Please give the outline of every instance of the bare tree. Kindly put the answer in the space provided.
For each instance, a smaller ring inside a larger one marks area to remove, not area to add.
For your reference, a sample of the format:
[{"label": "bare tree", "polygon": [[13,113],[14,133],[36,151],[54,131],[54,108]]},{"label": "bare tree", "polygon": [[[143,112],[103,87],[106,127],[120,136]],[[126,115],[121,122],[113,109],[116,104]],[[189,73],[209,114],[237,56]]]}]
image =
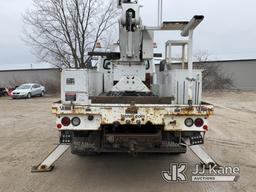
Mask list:
[{"label": "bare tree", "polygon": [[199,51],[195,56],[197,62],[193,62],[195,63],[193,64],[195,69],[202,69],[203,71],[202,76],[203,74],[203,89],[208,90],[218,90],[229,89],[233,87],[234,87],[234,83],[232,77],[231,77],[224,73],[223,68],[217,63],[211,62],[207,62],[209,57],[209,54],[205,51]]},{"label": "bare tree", "polygon": [[111,28],[117,22],[116,17],[118,13],[112,0],[53,0],[33,0],[34,9],[28,10],[24,16],[25,25],[26,27],[25,32],[26,40],[33,48],[35,55],[42,61],[47,62],[59,67],[64,66],[70,68],[85,68],[89,67],[89,62],[91,58],[87,55],[88,51],[94,51],[96,47],[96,43],[99,41],[104,40],[104,34],[108,32]]}]

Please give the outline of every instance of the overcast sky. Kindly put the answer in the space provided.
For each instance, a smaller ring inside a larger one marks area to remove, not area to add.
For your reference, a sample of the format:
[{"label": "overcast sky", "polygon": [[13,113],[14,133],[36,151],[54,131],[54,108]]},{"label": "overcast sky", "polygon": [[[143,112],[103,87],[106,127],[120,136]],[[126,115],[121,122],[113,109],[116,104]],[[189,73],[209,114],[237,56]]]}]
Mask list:
[{"label": "overcast sky", "polygon": [[[194,51],[196,52],[200,50],[207,51],[213,59],[256,59],[256,13],[255,9],[256,5],[256,1],[252,0],[164,0],[164,20],[190,20],[193,15],[200,14],[204,15],[205,19],[198,29],[195,32],[195,36]],[[30,52],[31,49],[21,40],[23,23],[22,20],[22,15],[27,9],[32,7],[32,0],[0,0],[0,24],[1,28],[0,33],[0,69],[6,66],[22,66],[37,62],[37,60]],[[157,0],[138,0],[143,6],[141,12],[144,25],[156,25],[157,21]],[[166,40],[175,39],[177,35],[171,32],[164,32],[162,35],[156,34],[156,40],[158,44],[158,47],[162,46]],[[162,51],[159,47],[157,51]]]}]

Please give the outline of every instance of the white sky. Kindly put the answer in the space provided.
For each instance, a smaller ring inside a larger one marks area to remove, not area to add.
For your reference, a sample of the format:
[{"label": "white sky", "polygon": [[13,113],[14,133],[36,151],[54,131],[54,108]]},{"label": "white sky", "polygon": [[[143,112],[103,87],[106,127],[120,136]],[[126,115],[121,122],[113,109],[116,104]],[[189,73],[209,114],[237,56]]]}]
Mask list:
[{"label": "white sky", "polygon": [[[200,50],[207,51],[212,59],[249,59],[256,58],[256,13],[255,9],[256,5],[256,1],[252,0],[164,0],[164,20],[176,21],[183,20],[190,20],[193,15],[200,14],[204,15],[205,19],[203,22],[195,32],[195,36],[194,51],[196,52]],[[24,14],[25,10],[32,7],[32,0],[0,0],[0,24],[1,28],[0,33],[0,69],[5,66],[18,65],[36,63],[37,59],[30,53],[30,48],[21,40],[23,23],[22,20],[22,14]],[[139,0],[139,3],[143,5],[141,12],[144,25],[156,25],[157,21],[157,0]],[[170,39],[174,39],[178,36],[171,32],[165,32],[160,36],[157,32],[156,37],[158,47],[163,46],[165,41]],[[158,48],[157,52],[163,49]]]}]

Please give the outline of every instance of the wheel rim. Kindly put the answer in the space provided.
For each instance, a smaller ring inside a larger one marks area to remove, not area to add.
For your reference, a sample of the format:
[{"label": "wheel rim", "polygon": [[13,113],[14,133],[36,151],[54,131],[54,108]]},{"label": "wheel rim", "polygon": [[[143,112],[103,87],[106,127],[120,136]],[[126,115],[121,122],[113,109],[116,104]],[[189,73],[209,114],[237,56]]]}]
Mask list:
[{"label": "wheel rim", "polygon": [[29,92],[28,94],[28,98],[31,98],[31,94]]},{"label": "wheel rim", "polygon": [[41,95],[44,96],[44,91],[42,91]]}]

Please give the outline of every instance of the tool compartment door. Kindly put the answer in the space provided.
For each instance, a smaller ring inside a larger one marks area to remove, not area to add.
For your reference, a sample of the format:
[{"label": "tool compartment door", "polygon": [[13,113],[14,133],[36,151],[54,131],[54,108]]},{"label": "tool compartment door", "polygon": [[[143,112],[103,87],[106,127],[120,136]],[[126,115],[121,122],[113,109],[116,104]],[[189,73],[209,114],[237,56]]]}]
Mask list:
[{"label": "tool compartment door", "polygon": [[88,104],[88,86],[89,82],[88,75],[88,71],[83,69],[66,69],[62,71],[61,91],[61,99],[63,103],[68,103],[72,102],[76,104]]}]

